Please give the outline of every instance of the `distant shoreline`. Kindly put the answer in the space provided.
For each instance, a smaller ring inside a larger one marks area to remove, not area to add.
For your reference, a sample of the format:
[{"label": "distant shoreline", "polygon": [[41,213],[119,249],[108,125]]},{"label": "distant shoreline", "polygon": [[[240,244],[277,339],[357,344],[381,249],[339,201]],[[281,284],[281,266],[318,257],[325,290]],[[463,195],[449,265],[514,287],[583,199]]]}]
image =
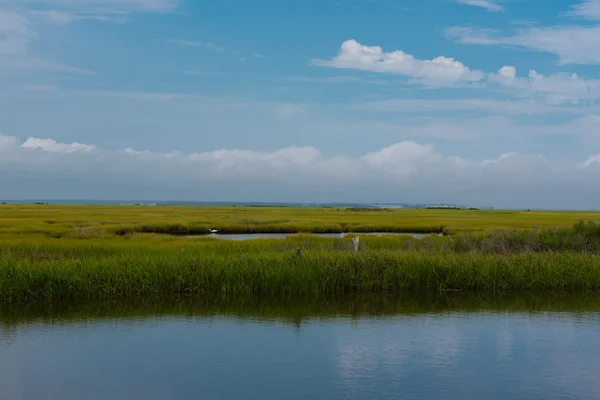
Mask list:
[{"label": "distant shoreline", "polygon": [[[183,201],[171,200],[167,201],[149,200],[106,200],[84,199],[49,199],[14,199],[0,200],[0,202],[8,204],[26,204],[43,203],[53,205],[144,205],[148,206],[152,205],[175,206],[254,206],[277,207],[356,207],[383,208],[425,208],[429,207],[444,208],[468,208],[474,206],[440,203],[423,204],[417,203],[393,203],[387,202],[383,203],[369,202],[285,202],[231,201]],[[493,209],[490,207],[476,207],[478,208]]]}]

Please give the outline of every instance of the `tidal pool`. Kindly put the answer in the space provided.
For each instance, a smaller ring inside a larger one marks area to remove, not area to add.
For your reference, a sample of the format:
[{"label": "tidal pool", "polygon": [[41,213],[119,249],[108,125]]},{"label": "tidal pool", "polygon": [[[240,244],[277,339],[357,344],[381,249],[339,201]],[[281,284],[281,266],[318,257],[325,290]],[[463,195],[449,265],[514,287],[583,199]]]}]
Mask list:
[{"label": "tidal pool", "polygon": [[[295,234],[266,233],[258,234],[212,234],[207,236],[225,240],[237,240],[242,241],[246,240],[263,239],[267,238],[270,239],[284,239],[287,237],[294,236]],[[362,233],[352,234],[352,236],[408,236],[417,239],[422,239],[433,235],[440,236],[443,235],[416,233],[398,233],[376,232],[369,232],[367,233]],[[314,233],[310,235],[318,237],[341,238],[345,238],[349,235],[346,233]],[[189,238],[205,237],[208,235],[190,235]]]}]

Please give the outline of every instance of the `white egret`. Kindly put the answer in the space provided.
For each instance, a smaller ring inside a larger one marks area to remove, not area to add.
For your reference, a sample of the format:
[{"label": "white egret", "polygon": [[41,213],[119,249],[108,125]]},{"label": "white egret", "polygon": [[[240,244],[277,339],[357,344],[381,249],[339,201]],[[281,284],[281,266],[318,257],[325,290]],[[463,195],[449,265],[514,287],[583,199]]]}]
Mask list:
[{"label": "white egret", "polygon": [[359,236],[357,236],[352,239],[355,253],[356,252],[358,252],[359,246]]}]

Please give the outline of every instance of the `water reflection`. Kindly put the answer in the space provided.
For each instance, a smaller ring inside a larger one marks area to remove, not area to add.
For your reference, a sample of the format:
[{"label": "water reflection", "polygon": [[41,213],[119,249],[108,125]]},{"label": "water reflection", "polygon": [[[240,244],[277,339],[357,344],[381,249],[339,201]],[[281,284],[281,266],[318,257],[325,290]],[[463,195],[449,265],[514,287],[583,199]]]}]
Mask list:
[{"label": "water reflection", "polygon": [[570,296],[508,296],[501,298],[452,294],[440,296],[366,296],[358,298],[288,298],[281,299],[167,298],[125,303],[0,304],[0,398],[13,399],[59,398],[63,399],[170,398],[243,399],[349,398],[458,399],[600,399],[600,387],[596,375],[600,362],[600,299],[594,295]]}]

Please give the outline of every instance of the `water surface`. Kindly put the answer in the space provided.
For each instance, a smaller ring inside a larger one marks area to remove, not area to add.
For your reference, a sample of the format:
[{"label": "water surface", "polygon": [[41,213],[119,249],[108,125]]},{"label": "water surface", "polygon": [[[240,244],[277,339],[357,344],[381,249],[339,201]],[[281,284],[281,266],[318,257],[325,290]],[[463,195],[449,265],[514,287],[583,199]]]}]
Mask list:
[{"label": "water surface", "polygon": [[494,299],[454,296],[432,297],[329,299],[238,300],[224,299],[163,299],[141,303],[106,303],[39,305],[0,305],[0,399],[363,399],[367,398],[442,399],[600,399],[600,385],[597,374],[600,369],[600,308],[595,297],[514,298]]},{"label": "water surface", "polygon": [[[253,234],[210,234],[208,236],[220,239],[229,240],[237,240],[241,241],[259,239],[284,239],[291,236],[295,236],[296,234],[265,233],[255,233]],[[370,232],[366,233],[349,234],[352,236],[406,236],[418,239],[422,239],[436,234],[410,233],[398,233],[376,232]],[[312,233],[312,235],[319,237],[340,238],[344,238],[348,236],[348,233]],[[201,237],[205,237],[208,235],[190,235],[189,238]],[[442,236],[441,234],[436,236]]]}]

